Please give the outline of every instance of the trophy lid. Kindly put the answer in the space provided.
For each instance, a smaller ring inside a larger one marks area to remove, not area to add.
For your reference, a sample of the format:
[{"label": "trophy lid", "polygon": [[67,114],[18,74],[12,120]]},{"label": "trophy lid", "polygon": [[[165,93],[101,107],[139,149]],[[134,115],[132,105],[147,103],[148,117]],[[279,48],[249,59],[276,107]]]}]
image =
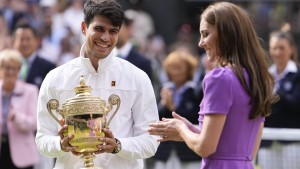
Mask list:
[{"label": "trophy lid", "polygon": [[78,86],[74,88],[76,95],[75,97],[67,99],[65,103],[62,106],[63,113],[65,116],[68,115],[91,114],[107,114],[108,110],[107,109],[105,101],[100,99],[99,97],[93,96],[91,94],[92,88],[89,86],[87,86],[83,75],[81,75],[79,84]]}]

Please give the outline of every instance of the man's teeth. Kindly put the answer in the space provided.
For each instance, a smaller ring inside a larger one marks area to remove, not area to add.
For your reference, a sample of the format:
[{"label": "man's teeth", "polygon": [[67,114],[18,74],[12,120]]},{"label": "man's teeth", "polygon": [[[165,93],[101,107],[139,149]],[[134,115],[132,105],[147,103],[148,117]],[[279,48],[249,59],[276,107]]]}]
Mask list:
[{"label": "man's teeth", "polygon": [[109,46],[106,44],[96,43],[96,45],[104,48],[107,48]]}]

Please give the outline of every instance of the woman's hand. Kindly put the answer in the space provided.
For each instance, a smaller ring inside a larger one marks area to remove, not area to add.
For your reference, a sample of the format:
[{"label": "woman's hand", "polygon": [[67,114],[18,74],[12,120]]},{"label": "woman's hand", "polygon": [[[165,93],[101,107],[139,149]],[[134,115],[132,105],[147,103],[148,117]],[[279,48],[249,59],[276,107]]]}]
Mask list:
[{"label": "woman's hand", "polygon": [[172,112],[172,116],[176,119],[183,121],[190,130],[196,133],[200,133],[200,129],[193,124],[185,118],[179,115],[175,112]]},{"label": "woman's hand", "polygon": [[149,128],[148,131],[150,135],[156,135],[162,137],[157,141],[161,142],[166,141],[171,141],[169,140],[176,141],[183,141],[183,140],[180,135],[181,130],[184,128],[188,128],[189,127],[185,124],[187,123],[189,124],[187,120],[184,118],[179,119],[182,117],[178,115],[178,118],[171,118],[173,119],[167,118],[163,118],[162,121],[157,121],[159,122],[149,124]]},{"label": "woman's hand", "polygon": [[12,105],[10,105],[10,110],[8,116],[8,121],[14,121],[15,119],[15,113],[14,106]]}]

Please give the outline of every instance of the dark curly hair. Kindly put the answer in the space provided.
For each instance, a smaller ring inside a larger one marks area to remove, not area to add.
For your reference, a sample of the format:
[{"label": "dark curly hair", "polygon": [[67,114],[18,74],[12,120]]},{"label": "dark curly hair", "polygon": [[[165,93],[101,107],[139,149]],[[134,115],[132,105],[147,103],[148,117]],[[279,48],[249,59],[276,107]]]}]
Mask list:
[{"label": "dark curly hair", "polygon": [[88,28],[89,26],[89,25],[96,15],[97,16],[103,16],[107,18],[111,21],[113,26],[116,26],[121,27],[122,24],[124,19],[124,13],[122,8],[120,4],[114,0],[86,0],[84,4],[84,21]]}]

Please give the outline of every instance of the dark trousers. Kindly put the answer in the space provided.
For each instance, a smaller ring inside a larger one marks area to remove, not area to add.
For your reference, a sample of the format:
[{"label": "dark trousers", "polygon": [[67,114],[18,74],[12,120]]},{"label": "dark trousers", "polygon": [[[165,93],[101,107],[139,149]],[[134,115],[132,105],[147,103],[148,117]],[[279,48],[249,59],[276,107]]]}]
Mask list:
[{"label": "dark trousers", "polygon": [[2,141],[1,146],[0,163],[0,168],[3,169],[33,169],[33,166],[29,166],[24,168],[19,168],[14,165],[11,159],[11,155],[10,153],[8,140],[7,138],[9,137],[4,136],[3,140]]}]

